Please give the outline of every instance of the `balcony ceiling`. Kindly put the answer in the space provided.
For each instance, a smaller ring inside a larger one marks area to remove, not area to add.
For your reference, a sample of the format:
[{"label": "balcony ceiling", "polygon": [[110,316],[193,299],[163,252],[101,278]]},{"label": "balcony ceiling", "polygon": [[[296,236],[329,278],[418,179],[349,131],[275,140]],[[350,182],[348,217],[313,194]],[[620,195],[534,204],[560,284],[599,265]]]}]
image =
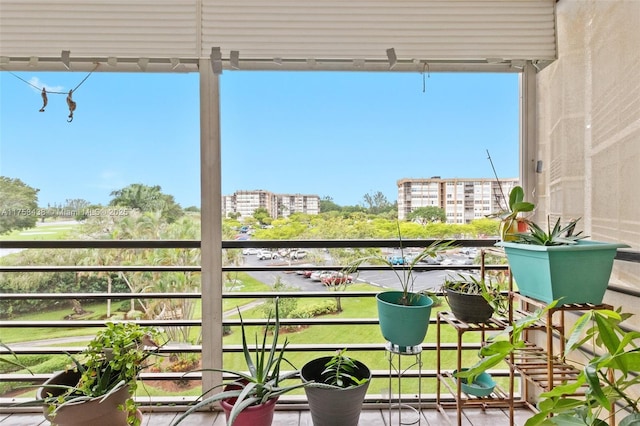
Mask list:
[{"label": "balcony ceiling", "polygon": [[[0,0],[0,64],[4,70],[91,70],[98,62],[100,71],[196,71],[199,58],[210,58],[213,48],[220,48],[222,68],[259,69],[360,70],[441,71],[505,70],[519,71],[525,61],[532,61],[539,69],[556,59],[555,0],[244,0]],[[237,51],[238,61],[230,61],[231,51]]]}]

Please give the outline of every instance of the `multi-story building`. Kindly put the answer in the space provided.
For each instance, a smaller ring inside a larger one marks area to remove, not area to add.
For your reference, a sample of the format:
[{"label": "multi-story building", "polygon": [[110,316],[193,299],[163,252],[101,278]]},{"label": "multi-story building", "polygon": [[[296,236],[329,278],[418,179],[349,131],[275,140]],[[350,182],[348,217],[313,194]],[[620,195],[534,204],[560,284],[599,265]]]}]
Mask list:
[{"label": "multi-story building", "polygon": [[398,188],[398,218],[402,220],[406,219],[409,213],[421,207],[435,206],[444,209],[448,223],[464,224],[500,211],[506,207],[506,200],[511,189],[519,183],[517,178],[495,180],[491,178],[450,178],[446,179],[436,176],[431,178],[417,179],[402,179],[397,182]]},{"label": "multi-story building", "polygon": [[227,217],[231,213],[240,215],[240,217],[253,215],[256,209],[263,208],[267,210],[272,218],[283,217],[287,217],[294,213],[318,214],[320,209],[320,198],[316,195],[292,194],[277,194],[264,190],[255,190],[251,191],[237,191],[232,195],[226,195],[222,197],[222,211],[223,217]]}]

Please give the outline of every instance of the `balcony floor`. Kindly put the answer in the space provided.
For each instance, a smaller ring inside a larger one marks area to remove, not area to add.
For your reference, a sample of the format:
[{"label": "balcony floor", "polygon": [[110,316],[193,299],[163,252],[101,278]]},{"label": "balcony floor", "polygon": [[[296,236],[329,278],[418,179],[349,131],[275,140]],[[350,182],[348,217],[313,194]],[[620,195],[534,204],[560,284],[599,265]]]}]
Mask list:
[{"label": "balcony floor", "polygon": [[[509,425],[508,410],[493,407],[485,410],[477,408],[467,408],[463,410],[462,426],[489,426]],[[447,410],[447,415],[445,416],[435,409],[422,409],[421,423],[418,423],[416,414],[409,411],[402,411],[402,424],[409,424],[429,426],[456,424],[456,409]],[[399,424],[398,411],[368,409],[363,411],[361,415],[359,425],[365,426],[387,426]],[[40,413],[14,413],[12,414],[0,414],[0,426],[48,426],[49,422],[45,421]],[[275,414],[273,425],[280,426],[312,426],[310,412],[305,410],[300,411],[278,410]],[[180,424],[186,426],[206,425],[225,426],[223,413],[196,413]],[[179,413],[165,412],[144,413],[143,426],[169,426]],[[514,425],[522,425],[533,414],[529,410],[520,408],[515,411]]]}]

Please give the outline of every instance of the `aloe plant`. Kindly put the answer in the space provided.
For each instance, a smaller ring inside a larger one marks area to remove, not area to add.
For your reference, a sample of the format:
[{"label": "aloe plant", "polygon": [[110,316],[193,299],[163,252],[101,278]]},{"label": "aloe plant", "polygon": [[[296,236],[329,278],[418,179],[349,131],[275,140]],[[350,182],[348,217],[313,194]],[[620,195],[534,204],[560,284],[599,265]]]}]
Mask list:
[{"label": "aloe plant", "polygon": [[[298,375],[298,370],[282,373],[280,365],[284,362],[294,368],[292,364],[284,357],[288,343],[287,338],[279,350],[278,343],[280,323],[279,318],[278,298],[276,298],[275,307],[275,325],[270,328],[271,316],[267,320],[267,324],[264,329],[261,345],[258,341],[258,335],[255,336],[254,359],[248,345],[245,327],[239,308],[242,336],[242,346],[247,372],[225,369],[203,369],[198,371],[214,371],[228,373],[232,378],[231,382],[223,383],[214,388],[205,390],[199,400],[194,404],[174,422],[172,426],[178,425],[192,413],[201,408],[222,400],[235,399],[227,424],[232,425],[238,416],[247,407],[264,403],[283,394],[305,386],[305,382],[284,386],[280,382],[294,378]],[[225,390],[209,397],[203,397],[218,387],[232,385],[231,389]],[[273,340],[269,345],[266,341],[271,329],[273,332]]]},{"label": "aloe plant", "polygon": [[583,235],[581,231],[574,234],[576,225],[580,219],[573,219],[566,226],[561,226],[561,218],[558,218],[552,229],[550,225],[550,220],[548,216],[547,223],[547,229],[546,231],[533,222],[528,222],[529,226],[530,232],[526,233],[519,233],[515,234],[516,240],[515,242],[536,245],[548,246],[567,245],[577,244],[578,241],[588,237]]}]

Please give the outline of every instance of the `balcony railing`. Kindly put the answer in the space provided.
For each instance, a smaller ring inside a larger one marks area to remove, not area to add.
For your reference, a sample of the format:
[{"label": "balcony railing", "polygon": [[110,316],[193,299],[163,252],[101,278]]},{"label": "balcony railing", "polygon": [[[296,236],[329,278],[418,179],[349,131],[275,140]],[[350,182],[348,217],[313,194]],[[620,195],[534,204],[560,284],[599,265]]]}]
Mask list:
[{"label": "balcony railing", "polygon": [[[280,298],[315,299],[340,298],[346,300],[362,300],[375,297],[376,291],[287,291],[224,291],[213,315],[224,320],[216,325],[211,318],[164,318],[134,320],[139,324],[163,328],[178,327],[195,327],[206,333],[210,324],[221,327],[237,328],[241,324],[238,318],[223,315],[223,302],[227,300]],[[355,358],[364,353],[379,353],[381,361],[373,371],[373,378],[381,384],[371,387],[366,402],[370,404],[384,404],[399,397],[387,385],[390,375],[397,378],[398,372],[387,367],[386,348],[382,338],[375,342],[359,341],[357,331],[350,334],[308,344],[294,342],[288,346],[288,354],[324,352],[347,348]],[[33,249],[114,249],[125,250],[196,249],[200,247],[199,241],[2,241],[0,248]],[[0,266],[0,274],[29,274],[45,272],[104,273],[110,272],[163,274],[168,272],[201,273],[200,267],[191,265],[113,265],[48,265]],[[18,300],[91,300],[96,301],[141,299],[150,300],[199,300],[212,296],[195,292],[102,293],[6,293],[2,295],[2,304]],[[400,244],[399,240],[369,240],[251,241],[223,241],[223,250],[254,248],[278,249],[283,248],[325,249],[340,248],[398,248]],[[45,320],[5,318],[0,321],[0,330],[21,329],[86,329],[88,335],[111,320]],[[362,317],[355,313],[349,317],[326,316],[315,318],[281,318],[282,326],[301,327],[328,327],[349,326],[356,330],[360,327],[376,327],[378,323],[376,316]],[[78,353],[85,348],[63,342],[59,345],[33,346],[28,341],[7,342],[16,355],[61,355]],[[417,381],[418,377],[434,383],[436,379],[435,363],[429,361],[437,348],[431,333],[423,344],[423,366],[402,372],[403,379]],[[220,274],[244,272],[248,273],[267,272],[278,274],[295,270],[297,264],[223,266]],[[204,373],[195,371],[189,373],[177,372],[144,372],[140,379],[145,382],[162,381],[200,381]],[[51,372],[37,374],[19,373],[0,374],[0,383],[22,383],[39,384],[51,376]],[[196,396],[141,395],[137,399],[150,404],[186,404],[194,400]],[[161,354],[202,354],[202,345],[189,343],[171,342],[161,348]],[[481,265],[434,265],[420,264],[414,268],[415,272],[441,270],[479,270]],[[232,354],[242,352],[239,344],[223,344],[216,353],[208,354],[216,362],[226,362]],[[403,401],[434,402],[433,394],[417,395],[411,386],[402,386],[409,392],[402,395]],[[493,248],[495,240],[458,240],[454,242],[458,247]],[[16,408],[16,403],[28,401],[30,396],[7,396],[0,398],[0,406]],[[427,247],[433,240],[403,240],[401,244],[404,249]],[[305,270],[344,270],[346,265],[306,265]],[[301,395],[283,396],[282,402],[297,406],[306,402]],[[451,360],[457,347],[454,340],[440,344],[440,350],[451,352]],[[359,271],[388,271],[387,265],[363,265]],[[244,321],[247,326],[265,326],[266,318],[248,318]],[[470,342],[462,346],[474,358],[480,342]],[[485,265],[488,271],[503,271],[508,269],[506,264]],[[495,374],[507,376],[509,371],[503,370]],[[8,350],[0,349],[0,354],[7,354]],[[431,323],[436,324],[433,314]]]}]

